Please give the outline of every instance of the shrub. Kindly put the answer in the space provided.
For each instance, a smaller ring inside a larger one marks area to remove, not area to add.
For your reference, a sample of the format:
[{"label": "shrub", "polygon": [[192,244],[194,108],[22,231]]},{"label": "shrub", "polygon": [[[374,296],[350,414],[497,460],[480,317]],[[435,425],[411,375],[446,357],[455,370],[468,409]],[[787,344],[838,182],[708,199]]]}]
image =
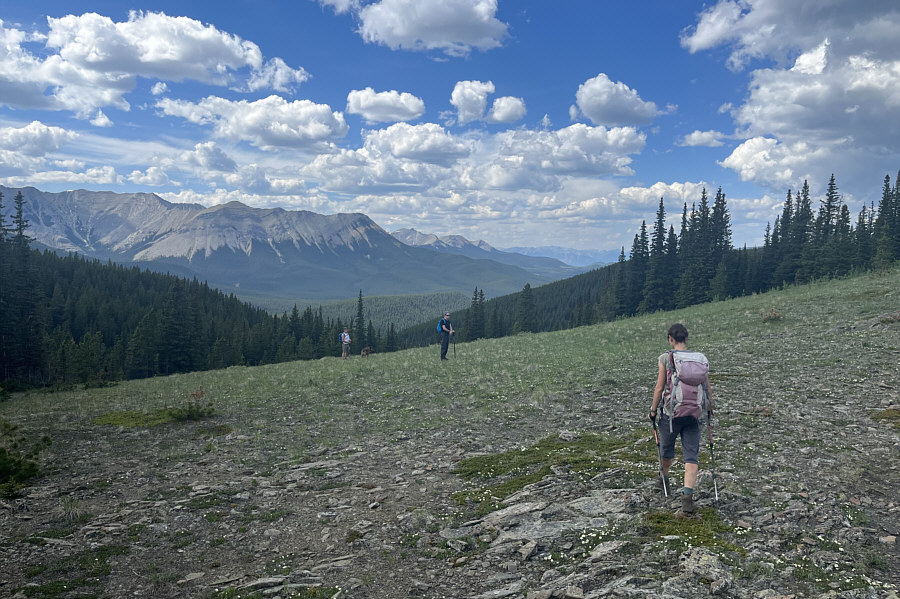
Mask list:
[{"label": "shrub", "polygon": [[[0,497],[6,498],[15,496],[22,487],[31,479],[39,475],[39,467],[35,460],[41,451],[51,444],[49,437],[44,436],[39,439],[30,441],[19,435],[17,426],[5,420],[0,420]],[[30,446],[23,449],[24,444]]]},{"label": "shrub", "polygon": [[773,308],[768,311],[762,310],[760,312],[763,322],[768,322],[781,320],[784,317]]}]

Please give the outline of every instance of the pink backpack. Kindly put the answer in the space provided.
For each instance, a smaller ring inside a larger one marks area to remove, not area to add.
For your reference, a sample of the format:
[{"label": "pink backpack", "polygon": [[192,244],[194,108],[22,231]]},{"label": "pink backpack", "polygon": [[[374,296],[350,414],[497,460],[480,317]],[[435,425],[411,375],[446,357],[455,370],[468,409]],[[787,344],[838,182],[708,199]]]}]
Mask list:
[{"label": "pink backpack", "polygon": [[699,352],[680,350],[668,351],[669,357],[667,368],[667,384],[664,396],[663,411],[670,418],[670,430],[672,418],[690,416],[702,420],[709,408],[709,385],[708,381],[709,363],[705,355]]}]

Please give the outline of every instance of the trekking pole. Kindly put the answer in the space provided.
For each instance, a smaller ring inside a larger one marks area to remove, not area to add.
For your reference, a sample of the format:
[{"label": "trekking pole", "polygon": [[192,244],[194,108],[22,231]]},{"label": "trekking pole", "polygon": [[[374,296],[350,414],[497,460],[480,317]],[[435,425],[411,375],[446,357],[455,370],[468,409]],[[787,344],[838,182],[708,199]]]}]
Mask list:
[{"label": "trekking pole", "polygon": [[659,440],[656,418],[652,416],[651,420],[654,432],[655,442],[656,442],[659,465],[659,474],[665,497],[669,498],[668,485],[663,470],[660,441]]},{"label": "trekking pole", "polygon": [[711,411],[708,411],[707,423],[710,454],[712,463],[712,470],[716,505],[719,501],[719,498],[717,486],[715,461],[713,447],[713,441],[711,429]]},{"label": "trekking pole", "polygon": [[455,333],[453,334],[451,334],[451,338],[453,341],[453,351],[454,359],[456,356],[456,348]]}]

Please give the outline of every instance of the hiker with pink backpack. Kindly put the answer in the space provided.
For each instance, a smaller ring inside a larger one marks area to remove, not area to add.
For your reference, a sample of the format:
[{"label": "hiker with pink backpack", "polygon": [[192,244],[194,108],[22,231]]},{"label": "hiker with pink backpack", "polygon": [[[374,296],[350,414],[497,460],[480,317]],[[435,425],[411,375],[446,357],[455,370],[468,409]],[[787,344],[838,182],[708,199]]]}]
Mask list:
[{"label": "hiker with pink backpack", "polygon": [[[658,409],[662,403],[657,442],[660,461],[660,474],[656,484],[668,498],[670,490],[668,474],[675,456],[675,441],[680,435],[685,469],[681,513],[688,515],[695,513],[694,492],[699,468],[698,459],[701,434],[700,421],[705,416],[710,420],[712,416],[712,401],[708,378],[709,362],[703,353],[687,350],[688,330],[680,323],[671,326],[668,331],[668,341],[672,349],[660,355],[658,359],[658,376],[649,415],[655,430]],[[712,443],[710,433],[710,450]]]}]

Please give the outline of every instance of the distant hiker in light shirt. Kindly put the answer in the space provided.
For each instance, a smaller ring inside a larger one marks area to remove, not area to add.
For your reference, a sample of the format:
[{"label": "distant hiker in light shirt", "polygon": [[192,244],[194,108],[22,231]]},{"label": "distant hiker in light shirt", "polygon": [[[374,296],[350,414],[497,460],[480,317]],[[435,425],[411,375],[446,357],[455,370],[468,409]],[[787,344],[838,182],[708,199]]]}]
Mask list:
[{"label": "distant hiker in light shirt", "polygon": [[444,317],[440,320],[441,338],[441,347],[440,358],[442,361],[447,359],[446,355],[448,350],[450,339],[455,332],[452,325],[449,312],[445,312]]},{"label": "distant hiker in light shirt", "polygon": [[340,338],[342,345],[342,358],[347,360],[349,353],[350,349],[351,339],[348,330],[348,328],[344,328],[342,334],[341,332]]}]

